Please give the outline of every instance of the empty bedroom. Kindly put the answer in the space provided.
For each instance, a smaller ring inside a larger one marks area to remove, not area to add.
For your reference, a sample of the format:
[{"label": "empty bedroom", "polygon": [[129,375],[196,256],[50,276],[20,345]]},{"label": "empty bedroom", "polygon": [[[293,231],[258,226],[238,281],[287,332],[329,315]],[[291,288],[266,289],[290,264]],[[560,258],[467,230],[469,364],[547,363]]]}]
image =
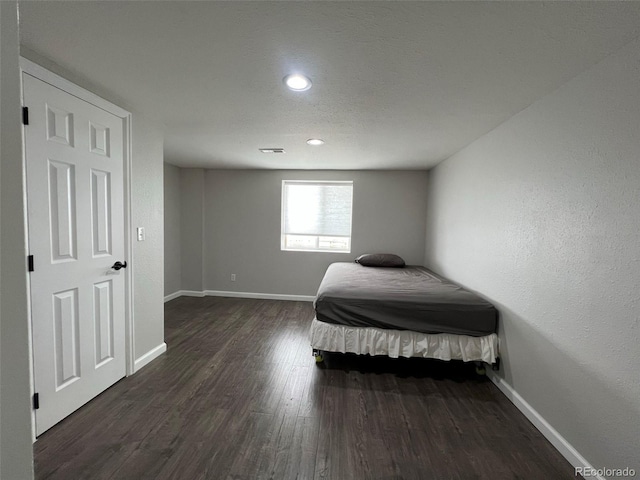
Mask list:
[{"label": "empty bedroom", "polygon": [[97,479],[612,479],[640,477],[640,129],[640,2],[329,1],[7,1],[0,1],[0,479]]}]

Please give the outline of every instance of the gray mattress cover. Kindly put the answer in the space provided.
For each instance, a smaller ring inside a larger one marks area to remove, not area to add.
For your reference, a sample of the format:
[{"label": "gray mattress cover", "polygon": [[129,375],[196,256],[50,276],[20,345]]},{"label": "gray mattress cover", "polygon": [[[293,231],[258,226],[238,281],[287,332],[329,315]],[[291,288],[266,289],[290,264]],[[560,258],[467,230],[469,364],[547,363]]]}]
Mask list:
[{"label": "gray mattress cover", "polygon": [[404,268],[387,268],[365,267],[355,263],[333,263],[329,267],[321,283],[314,303],[317,320],[327,323],[363,327],[374,327],[387,329],[410,330],[425,333],[447,333],[480,336],[496,333],[498,312],[491,303],[423,267],[417,266],[408,266]]}]

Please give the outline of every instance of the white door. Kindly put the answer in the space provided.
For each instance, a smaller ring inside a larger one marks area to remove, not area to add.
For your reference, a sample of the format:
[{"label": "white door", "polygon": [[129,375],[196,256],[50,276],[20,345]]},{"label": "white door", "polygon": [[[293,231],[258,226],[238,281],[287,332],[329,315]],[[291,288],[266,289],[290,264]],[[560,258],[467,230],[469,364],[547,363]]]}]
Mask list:
[{"label": "white door", "polygon": [[36,435],[42,433],[113,384],[125,376],[125,270],[111,268],[117,262],[125,263],[123,178],[124,126],[121,118],[24,73],[23,78],[24,105],[28,107],[29,118],[25,133],[29,253],[33,256],[34,269],[30,275],[35,390],[39,399],[39,407],[36,411]]}]

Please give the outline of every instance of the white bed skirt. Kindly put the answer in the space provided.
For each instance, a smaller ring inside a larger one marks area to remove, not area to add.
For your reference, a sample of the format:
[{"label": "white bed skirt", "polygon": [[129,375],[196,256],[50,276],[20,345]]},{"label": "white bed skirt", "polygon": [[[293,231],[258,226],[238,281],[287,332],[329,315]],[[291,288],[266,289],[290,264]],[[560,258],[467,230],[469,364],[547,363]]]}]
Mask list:
[{"label": "white bed skirt", "polygon": [[404,357],[419,357],[445,360],[482,361],[488,363],[495,363],[498,353],[498,338],[496,334],[478,337],[464,335],[446,334],[429,334],[403,330],[382,329],[371,327],[356,327],[324,323],[314,318],[311,325],[310,336],[312,349],[333,352],[378,355],[385,355],[393,358]]}]

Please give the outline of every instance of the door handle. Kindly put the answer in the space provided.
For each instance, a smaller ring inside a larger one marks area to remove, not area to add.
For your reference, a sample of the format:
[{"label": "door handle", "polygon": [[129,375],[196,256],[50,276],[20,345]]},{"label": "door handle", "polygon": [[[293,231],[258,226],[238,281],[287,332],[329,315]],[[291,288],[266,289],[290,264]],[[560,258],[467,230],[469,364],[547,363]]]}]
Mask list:
[{"label": "door handle", "polygon": [[118,270],[122,269],[127,267],[127,263],[126,261],[123,263],[119,261],[116,261],[112,266],[111,268],[117,271]]}]

